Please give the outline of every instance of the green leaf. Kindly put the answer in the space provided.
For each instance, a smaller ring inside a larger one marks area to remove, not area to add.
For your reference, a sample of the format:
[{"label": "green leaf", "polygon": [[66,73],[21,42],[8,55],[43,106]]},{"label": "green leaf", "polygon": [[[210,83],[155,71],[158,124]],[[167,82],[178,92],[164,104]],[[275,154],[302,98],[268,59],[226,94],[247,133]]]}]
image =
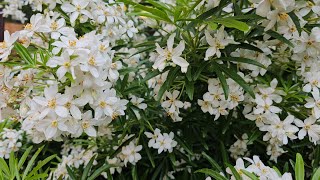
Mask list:
[{"label": "green leaf", "polygon": [[288,14],[293,21],[295,25],[298,32],[301,33],[301,29],[300,22],[299,18],[297,16],[294,11],[290,12]]},{"label": "green leaf", "polygon": [[44,178],[46,178],[48,175],[48,173],[41,173],[43,174],[38,174],[34,176],[33,175],[30,179],[29,177],[28,180],[38,180]]},{"label": "green leaf", "polygon": [[192,70],[191,66],[189,66],[187,72],[186,71],[186,76],[188,81],[192,81]]},{"label": "green leaf", "polygon": [[167,68],[165,68],[161,73],[159,70],[155,70],[151,72],[150,72],[146,75],[142,81],[143,82],[145,82],[152,78],[156,76],[164,73],[170,69],[168,66]]},{"label": "green leaf", "polygon": [[94,172],[88,179],[89,180],[93,180],[97,178],[95,177],[97,177],[102,173],[109,169],[111,166],[110,164],[106,164],[102,166],[95,171]]},{"label": "green leaf", "polygon": [[218,28],[218,24],[214,22],[209,21],[205,23],[208,25],[208,26],[210,30],[216,30]]},{"label": "green leaf", "polygon": [[217,59],[213,59],[215,60],[230,61],[234,62],[245,63],[255,65],[265,69],[267,68],[262,64],[254,60],[246,58],[238,57],[221,57]]},{"label": "green leaf", "polygon": [[155,168],[156,167],[153,157],[150,152],[150,150],[146,143],[148,141],[143,140],[142,143],[144,147],[143,150],[144,148],[146,152],[150,162],[151,162],[152,167]]},{"label": "green leaf", "polygon": [[132,5],[136,8],[144,11],[150,13],[148,14],[144,13],[145,16],[151,15],[149,16],[156,17],[158,19],[171,23],[172,23],[170,19],[166,13],[164,11],[157,9],[145,6],[142,5],[134,2],[130,0],[119,0],[119,2],[123,2],[123,3]]},{"label": "green leaf", "polygon": [[216,63],[214,64],[222,71],[236,82],[247,92],[254,98],[255,98],[255,94],[250,86],[246,83],[244,79],[234,71],[232,69],[228,69],[221,66],[220,64]]},{"label": "green leaf", "polygon": [[165,91],[169,90],[170,87],[175,79],[177,74],[179,70],[179,67],[175,67],[174,69],[170,70],[170,71],[167,76],[167,80],[164,82],[159,91],[157,97],[158,95],[158,100],[161,100]]},{"label": "green leaf", "polygon": [[44,147],[45,146],[43,146],[39,148],[32,157],[28,163],[26,168],[25,169],[25,170],[22,177],[23,180],[27,177],[27,175],[34,163],[37,157],[40,153]]},{"label": "green leaf", "polygon": [[138,180],[137,170],[137,166],[134,166],[131,171],[131,175],[133,180]]},{"label": "green leaf", "polygon": [[245,23],[241,21],[236,20],[231,18],[224,18],[216,19],[218,18],[214,18],[209,20],[210,21],[224,25],[225,27],[234,28],[235,28],[241,31],[246,32],[250,29],[248,25]]},{"label": "green leaf", "polygon": [[0,168],[1,166],[0,172],[2,170],[8,177],[10,174],[10,170],[6,162],[3,158],[0,157]]},{"label": "green leaf", "polygon": [[66,167],[69,177],[73,180],[77,180],[74,173],[68,165],[66,165]]},{"label": "green leaf", "polygon": [[319,167],[313,175],[311,180],[319,180],[320,178],[320,169]]},{"label": "green leaf", "polygon": [[171,13],[173,13],[173,11],[169,8],[167,7],[165,3],[159,2],[157,2],[153,0],[144,0],[147,2],[151,4],[155,7],[160,10],[165,10]]},{"label": "green leaf", "polygon": [[18,169],[20,169],[23,165],[27,158],[30,152],[33,147],[34,146],[30,146],[24,153],[21,157],[18,163]]},{"label": "green leaf", "polygon": [[208,175],[216,179],[217,180],[226,180],[228,179],[217,172],[210,169],[204,168],[205,169],[201,169],[194,172],[197,173],[203,173]]},{"label": "green leaf", "polygon": [[281,173],[277,167],[273,166],[272,168],[274,169],[279,176],[281,176]]},{"label": "green leaf", "polygon": [[217,66],[216,67],[214,63],[212,67],[213,69],[216,73],[220,81],[224,92],[225,97],[226,101],[228,99],[229,91],[229,87],[226,80],[225,76]]},{"label": "green leaf", "polygon": [[226,164],[228,168],[232,171],[232,173],[236,180],[242,180],[241,176],[240,175],[235,168],[231,165],[227,163],[228,164]]},{"label": "green leaf", "polygon": [[186,144],[181,140],[179,136],[175,136],[175,139],[179,145],[183,147],[184,150],[188,153],[193,156],[194,154]]},{"label": "green leaf", "polygon": [[253,180],[259,180],[259,178],[252,173],[248,172],[247,170],[241,169],[242,174],[243,173],[248,177]]},{"label": "green leaf", "polygon": [[89,162],[84,169],[81,179],[82,180],[87,180],[87,178],[89,174],[89,172],[91,168],[96,157],[96,155],[94,155],[90,160]]},{"label": "green leaf", "polygon": [[38,163],[38,165],[34,168],[33,169],[29,174],[27,177],[29,178],[35,174],[37,174],[35,173],[39,170],[45,165],[49,162],[56,157],[56,155],[52,155],[43,160]]},{"label": "green leaf", "polygon": [[294,46],[291,41],[290,41],[284,37],[280,34],[272,30],[268,30],[267,32],[266,30],[266,34],[267,34],[274,38],[279,40],[280,41],[285,43],[292,47],[294,47]]},{"label": "green leaf", "polygon": [[202,71],[209,65],[210,61],[202,61],[200,65],[194,75],[193,80],[196,81],[199,77],[200,76]]},{"label": "green leaf", "polygon": [[22,45],[20,43],[16,42],[14,45],[14,47],[17,52],[20,56],[21,58],[27,62],[27,64],[31,65],[35,65],[35,61],[31,56],[27,49]]},{"label": "green leaf", "polygon": [[191,82],[187,80],[185,81],[186,85],[186,92],[190,100],[193,100],[194,90],[194,82]]},{"label": "green leaf", "polygon": [[219,172],[223,172],[222,168],[221,168],[217,162],[204,152],[202,152],[202,154],[206,160],[207,159],[209,161],[213,168],[217,169]]},{"label": "green leaf", "polygon": [[295,171],[295,179],[298,180],[304,180],[304,162],[302,157],[300,153],[297,153],[296,156]]},{"label": "green leaf", "polygon": [[9,159],[9,165],[11,176],[14,176],[16,172],[14,171],[16,171],[16,167],[15,164],[16,160],[14,154],[14,153],[15,152],[11,151]]}]

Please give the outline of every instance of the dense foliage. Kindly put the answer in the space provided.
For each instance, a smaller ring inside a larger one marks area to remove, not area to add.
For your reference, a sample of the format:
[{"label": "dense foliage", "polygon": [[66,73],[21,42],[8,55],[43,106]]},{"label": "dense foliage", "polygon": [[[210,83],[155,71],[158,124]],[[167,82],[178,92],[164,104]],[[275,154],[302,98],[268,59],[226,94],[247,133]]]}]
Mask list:
[{"label": "dense foliage", "polygon": [[[10,34],[6,30],[4,41],[0,43],[0,179],[149,179],[257,179],[283,180],[311,178],[315,180],[319,179],[320,143],[320,60],[320,1],[268,0],[133,0],[92,0],[30,0],[3,0],[4,16],[25,22],[24,30]],[[31,12],[32,16],[28,19],[26,14]],[[24,12],[27,8],[33,11]]]}]

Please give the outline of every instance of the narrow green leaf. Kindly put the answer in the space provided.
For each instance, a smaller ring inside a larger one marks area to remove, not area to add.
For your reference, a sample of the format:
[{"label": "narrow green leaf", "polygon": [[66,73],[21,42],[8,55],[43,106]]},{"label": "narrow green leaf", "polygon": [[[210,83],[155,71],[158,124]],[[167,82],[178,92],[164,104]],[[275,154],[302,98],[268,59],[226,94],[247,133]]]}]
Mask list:
[{"label": "narrow green leaf", "polygon": [[164,73],[170,69],[168,66],[167,68],[165,68],[161,73],[159,70],[155,70],[151,72],[150,72],[146,75],[142,81],[142,82],[146,82],[150,79],[156,76]]},{"label": "narrow green leaf", "polygon": [[225,98],[226,100],[228,99],[229,91],[229,87],[226,80],[225,76],[217,66],[215,66],[215,63],[212,67],[213,69],[216,73],[219,79],[223,89]]},{"label": "narrow green leaf", "polygon": [[23,154],[20,159],[18,163],[18,169],[20,169],[23,165],[27,158],[30,152],[33,147],[34,146],[30,146]]},{"label": "narrow green leaf", "polygon": [[264,65],[254,60],[246,58],[238,57],[221,57],[217,59],[213,59],[216,60],[229,61],[236,62],[245,63],[254,65],[258,66],[262,68],[267,68]]},{"label": "narrow green leaf", "polygon": [[9,165],[11,176],[14,177],[16,169],[15,162],[16,162],[15,158],[16,159],[14,155],[14,153],[15,152],[11,151],[9,159]]},{"label": "narrow green leaf", "polygon": [[186,150],[186,152],[193,156],[194,154],[188,146],[181,140],[179,136],[175,136],[175,139],[179,145],[183,147],[184,150]]},{"label": "narrow green leaf", "polygon": [[39,170],[45,165],[49,162],[56,157],[56,155],[52,155],[43,160],[38,163],[38,165],[34,168],[33,169],[29,174],[27,177],[29,178],[35,174],[37,174],[35,173]]},{"label": "narrow green leaf", "polygon": [[165,5],[167,4],[158,1],[150,0],[144,0],[147,2],[151,4],[155,7],[160,10],[164,10],[168,12],[173,13],[173,11],[169,8]]},{"label": "narrow green leaf", "polygon": [[34,176],[33,175],[30,179],[29,177],[28,180],[37,180],[46,178],[48,175],[48,173],[40,173],[42,174],[38,174]]},{"label": "narrow green leaf", "polygon": [[89,174],[89,172],[91,168],[93,165],[93,163],[96,157],[96,155],[92,157],[84,169],[81,179],[82,180],[87,180],[87,178]]},{"label": "narrow green leaf", "polygon": [[77,180],[74,173],[71,168],[67,165],[66,164],[66,168],[69,176],[72,180]]},{"label": "narrow green leaf", "polygon": [[212,18],[214,19],[209,19],[209,21],[210,21],[224,25],[225,27],[234,28],[235,28],[241,31],[246,32],[249,30],[249,26],[245,23],[241,21],[236,20],[231,18],[222,18],[218,19],[216,18]]},{"label": "narrow green leaf", "polygon": [[319,180],[320,178],[320,169],[319,167],[313,175],[311,180]]},{"label": "narrow green leaf", "polygon": [[137,166],[134,166],[131,171],[131,175],[133,180],[138,180],[137,170]]},{"label": "narrow green leaf", "polygon": [[95,171],[94,172],[88,179],[88,180],[92,180],[96,179],[100,174],[101,176],[101,172],[102,173],[109,169],[111,166],[110,164],[106,164],[102,166]]},{"label": "narrow green leaf", "polygon": [[160,100],[161,100],[163,96],[164,93],[166,93],[164,92],[168,90],[174,81],[178,72],[179,68],[180,67],[175,67],[174,69],[170,70],[170,72],[168,74],[167,79],[163,84],[160,89],[157,96],[159,101]]},{"label": "narrow green leaf", "polygon": [[242,174],[243,173],[248,177],[253,180],[259,180],[259,178],[252,173],[248,172],[247,170],[241,169]]},{"label": "narrow green leaf", "polygon": [[240,175],[234,167],[234,166],[231,165],[227,163],[228,164],[226,164],[228,168],[232,171],[232,173],[236,180],[242,180],[242,179]]},{"label": "narrow green leaf", "polygon": [[304,180],[304,174],[305,176],[304,172],[305,174],[304,169],[304,162],[302,157],[300,153],[297,153],[296,156],[295,171],[295,179],[298,180]]},{"label": "narrow green leaf", "polygon": [[2,171],[8,176],[10,175],[10,170],[6,162],[3,158],[0,157],[0,166]]},{"label": "narrow green leaf", "polygon": [[280,40],[280,41],[285,43],[292,47],[294,47],[294,46],[291,41],[290,41],[284,37],[280,34],[272,30],[268,30],[267,32],[266,30],[266,34],[267,34],[276,39]]},{"label": "narrow green leaf", "polygon": [[200,76],[202,71],[209,65],[210,61],[202,61],[200,65],[194,75],[193,80],[196,81],[199,77]]},{"label": "narrow green leaf", "polygon": [[202,154],[206,160],[207,159],[209,161],[213,168],[217,169],[219,172],[223,172],[222,168],[221,168],[217,162],[204,152],[202,152]]},{"label": "narrow green leaf", "polygon": [[277,167],[273,166],[273,168],[280,177],[281,175],[281,173]]},{"label": "narrow green leaf", "polygon": [[194,90],[194,82],[191,82],[187,80],[185,81],[186,85],[186,92],[190,100],[193,100]]},{"label": "narrow green leaf", "polygon": [[216,179],[217,180],[226,180],[228,179],[217,172],[210,169],[204,168],[205,169],[201,169],[194,172],[197,173],[203,173],[208,175]]},{"label": "narrow green leaf", "polygon": [[24,180],[27,176],[27,175],[34,163],[37,157],[40,153],[44,147],[45,146],[43,146],[39,148],[32,157],[28,163],[26,169],[25,167],[25,171],[24,171],[22,179]]},{"label": "narrow green leaf", "polygon": [[156,167],[155,164],[153,157],[150,152],[150,150],[146,143],[148,141],[144,141],[143,139],[142,143],[144,147],[143,148],[146,152],[150,162],[151,162],[152,167],[155,168]]},{"label": "narrow green leaf", "polygon": [[145,6],[142,5],[134,2],[130,0],[119,0],[119,2],[122,2],[128,4],[135,6],[134,7],[147,12],[159,18],[164,21],[171,23],[171,21],[167,14],[165,12],[158,9],[153,8]]},{"label": "narrow green leaf", "polygon": [[246,83],[244,79],[234,71],[232,69],[228,69],[223,67],[217,63],[214,64],[222,71],[236,82],[247,92],[254,98],[255,98],[255,94],[250,86]]},{"label": "narrow green leaf", "polygon": [[31,65],[35,65],[35,61],[31,56],[31,55],[27,49],[22,45],[20,43],[16,42],[14,45],[14,47],[17,52],[20,56],[21,58],[27,62],[27,64]]}]

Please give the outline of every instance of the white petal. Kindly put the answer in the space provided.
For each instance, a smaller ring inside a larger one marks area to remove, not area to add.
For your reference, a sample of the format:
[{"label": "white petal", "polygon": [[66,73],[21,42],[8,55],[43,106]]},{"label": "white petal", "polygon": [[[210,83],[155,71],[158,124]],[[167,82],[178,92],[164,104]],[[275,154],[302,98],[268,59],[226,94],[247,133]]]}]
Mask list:
[{"label": "white petal", "polygon": [[68,109],[66,107],[62,106],[57,106],[55,109],[56,114],[61,117],[67,117],[69,113],[68,114]]}]

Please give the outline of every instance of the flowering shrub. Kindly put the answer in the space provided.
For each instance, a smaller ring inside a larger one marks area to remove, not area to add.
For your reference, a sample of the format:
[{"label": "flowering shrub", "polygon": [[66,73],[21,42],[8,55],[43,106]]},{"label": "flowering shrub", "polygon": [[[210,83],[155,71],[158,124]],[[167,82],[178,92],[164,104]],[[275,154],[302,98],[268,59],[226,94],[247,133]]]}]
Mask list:
[{"label": "flowering shrub", "polygon": [[[4,15],[22,21],[26,21],[24,30],[10,34],[6,30],[4,41],[0,43],[0,158],[0,166],[7,167],[0,170],[0,179],[21,179],[92,179],[98,178],[114,179],[233,179],[281,179],[285,180],[310,178],[319,179],[320,143],[320,70],[319,66],[320,44],[320,33],[319,22],[320,2],[299,0],[241,0],[237,1],[203,0],[134,0],[93,0],[54,0],[32,1],[3,1]],[[34,11],[30,19],[26,18],[22,8],[26,6]],[[34,157],[29,157],[29,152],[34,152],[31,146],[40,148]],[[29,158],[30,162],[24,167],[23,162]],[[38,155],[44,160],[35,161]]]}]

